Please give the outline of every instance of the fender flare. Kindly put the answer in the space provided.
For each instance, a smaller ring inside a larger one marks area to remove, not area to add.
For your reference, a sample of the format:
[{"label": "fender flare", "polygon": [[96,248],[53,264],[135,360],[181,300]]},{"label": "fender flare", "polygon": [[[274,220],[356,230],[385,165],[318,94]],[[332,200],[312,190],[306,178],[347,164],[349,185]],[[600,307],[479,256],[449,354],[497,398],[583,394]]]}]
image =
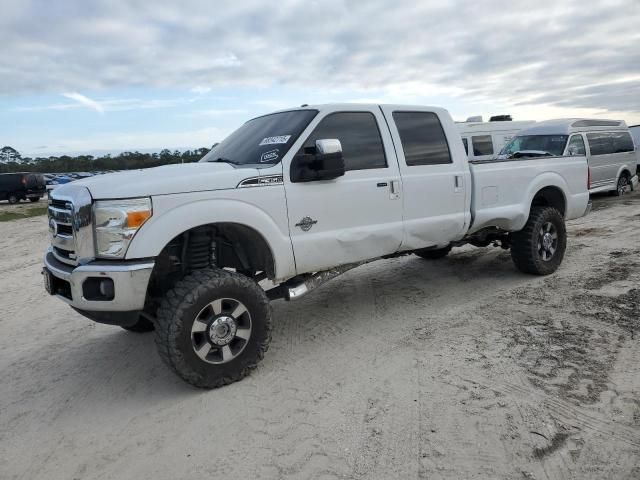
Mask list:
[{"label": "fender flare", "polygon": [[624,171],[630,172],[629,173],[629,177],[631,178],[635,175],[634,171],[630,166],[630,165],[626,163],[622,165],[621,165],[618,170],[615,179],[615,185],[617,189],[617,183],[620,177]]},{"label": "fender flare", "polygon": [[[565,206],[565,215],[569,208],[569,201],[567,193],[569,189],[568,185],[564,178],[559,174],[554,172],[544,172],[534,178],[529,187],[526,197],[525,211],[526,217],[520,226],[516,224],[517,230],[524,228],[530,214],[535,196],[542,190],[550,187],[558,189],[562,194]],[[586,184],[586,177],[585,179],[585,186]]]},{"label": "fender flare", "polygon": [[178,235],[193,228],[209,224],[222,223],[231,223],[243,225],[252,229],[262,236],[271,251],[274,263],[276,278],[281,279],[290,277],[295,275],[295,263],[289,236],[283,234],[273,219],[264,211],[254,205],[242,201],[223,199],[203,199],[185,203],[169,210],[158,216],[152,216],[135,235],[126,254],[127,259],[156,257],[168,243]]}]

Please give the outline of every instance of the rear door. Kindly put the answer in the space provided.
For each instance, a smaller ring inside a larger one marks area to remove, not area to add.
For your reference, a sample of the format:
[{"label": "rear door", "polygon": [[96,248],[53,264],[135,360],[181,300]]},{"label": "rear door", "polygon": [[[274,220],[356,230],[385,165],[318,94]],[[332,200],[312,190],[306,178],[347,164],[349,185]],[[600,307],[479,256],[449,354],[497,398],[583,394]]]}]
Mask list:
[{"label": "rear door", "polygon": [[378,107],[363,107],[349,111],[341,111],[337,108],[322,111],[312,122],[294,147],[297,151],[294,157],[314,148],[317,139],[337,139],[341,142],[346,171],[345,175],[332,180],[305,182],[292,182],[290,174],[290,160],[283,165],[290,234],[298,273],[320,271],[333,266],[369,259],[397,252],[403,239],[402,214],[402,196],[399,171],[389,132],[382,114]]},{"label": "rear door", "polygon": [[383,106],[382,110],[389,125],[397,155],[403,187],[403,208],[405,235],[401,249],[408,250],[433,246],[443,246],[464,236],[470,220],[470,199],[471,179],[466,156],[460,135],[448,113],[444,110],[425,107]]}]

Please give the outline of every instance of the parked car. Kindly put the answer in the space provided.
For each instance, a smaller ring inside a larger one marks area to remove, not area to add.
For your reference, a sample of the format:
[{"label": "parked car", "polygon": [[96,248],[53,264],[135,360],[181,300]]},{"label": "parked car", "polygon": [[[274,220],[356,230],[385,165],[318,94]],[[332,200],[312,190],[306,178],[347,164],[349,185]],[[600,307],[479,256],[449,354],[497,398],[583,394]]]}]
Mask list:
[{"label": "parked car", "polygon": [[44,175],[36,173],[8,173],[4,174],[0,174],[0,200],[7,200],[12,204],[18,203],[19,201],[28,199],[32,202],[36,202],[42,198],[46,192]]},{"label": "parked car", "polygon": [[[457,122],[456,125],[460,133],[466,151],[470,160],[487,160],[495,157],[505,145],[518,133],[523,129],[533,125],[536,121],[524,121],[494,120],[487,122],[482,122],[479,116],[480,121],[470,121],[476,118],[472,117],[465,122]],[[510,116],[502,116],[497,118],[510,118]]]},{"label": "parked car", "polygon": [[555,156],[570,155],[587,156],[590,176],[590,193],[609,192],[619,195],[638,186],[636,150],[629,129],[624,121],[593,119],[561,119],[541,122],[521,132],[506,145],[501,152],[500,158],[527,158],[543,156]]},{"label": "parked car", "polygon": [[[218,387],[241,379],[262,359],[271,338],[271,299],[296,300],[339,274],[373,260],[413,254],[428,260],[445,257],[453,247],[464,245],[487,246],[495,242],[510,250],[516,267],[526,273],[546,275],[555,271],[563,260],[566,244],[565,221],[588,213],[587,164],[585,156],[469,163],[453,119],[444,108],[386,105],[322,105],[277,112],[248,121],[206,155],[201,162],[125,172],[73,182],[51,192],[49,215],[52,242],[44,258],[45,288],[90,319],[136,331],[157,329],[156,344],[165,363],[186,381],[200,387]],[[273,286],[266,291],[257,282],[268,279]]]},{"label": "parked car", "polygon": [[62,175],[54,175],[52,179],[46,181],[46,187],[47,191],[53,190],[59,186],[73,181],[74,179],[66,175]]}]

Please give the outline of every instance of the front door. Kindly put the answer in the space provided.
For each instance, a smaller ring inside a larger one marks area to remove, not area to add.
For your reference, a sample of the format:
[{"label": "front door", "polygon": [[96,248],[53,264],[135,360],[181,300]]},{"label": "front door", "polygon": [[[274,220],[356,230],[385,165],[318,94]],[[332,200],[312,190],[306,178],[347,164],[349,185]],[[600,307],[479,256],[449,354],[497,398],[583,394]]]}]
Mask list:
[{"label": "front door", "polygon": [[341,142],[346,171],[345,175],[332,180],[292,183],[290,177],[290,161],[284,165],[284,173],[290,233],[298,274],[325,270],[330,267],[378,257],[396,252],[400,246],[403,237],[401,185],[397,162],[388,129],[379,108],[364,108],[353,111],[326,110],[317,116],[303,135],[308,135],[296,154],[302,154],[305,148],[313,148],[318,139],[337,139]]}]

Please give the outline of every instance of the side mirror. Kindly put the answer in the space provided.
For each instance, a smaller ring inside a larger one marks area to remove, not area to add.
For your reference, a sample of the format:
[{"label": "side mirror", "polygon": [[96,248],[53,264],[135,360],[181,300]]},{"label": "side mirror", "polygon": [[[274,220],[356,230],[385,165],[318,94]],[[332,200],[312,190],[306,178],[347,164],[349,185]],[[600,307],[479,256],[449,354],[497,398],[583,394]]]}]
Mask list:
[{"label": "side mirror", "polygon": [[343,157],[341,144],[338,139],[322,139],[316,141],[315,147],[307,148],[304,150],[304,154],[297,155],[292,161],[290,169],[290,178],[292,183],[335,179],[345,174],[345,166]]}]

